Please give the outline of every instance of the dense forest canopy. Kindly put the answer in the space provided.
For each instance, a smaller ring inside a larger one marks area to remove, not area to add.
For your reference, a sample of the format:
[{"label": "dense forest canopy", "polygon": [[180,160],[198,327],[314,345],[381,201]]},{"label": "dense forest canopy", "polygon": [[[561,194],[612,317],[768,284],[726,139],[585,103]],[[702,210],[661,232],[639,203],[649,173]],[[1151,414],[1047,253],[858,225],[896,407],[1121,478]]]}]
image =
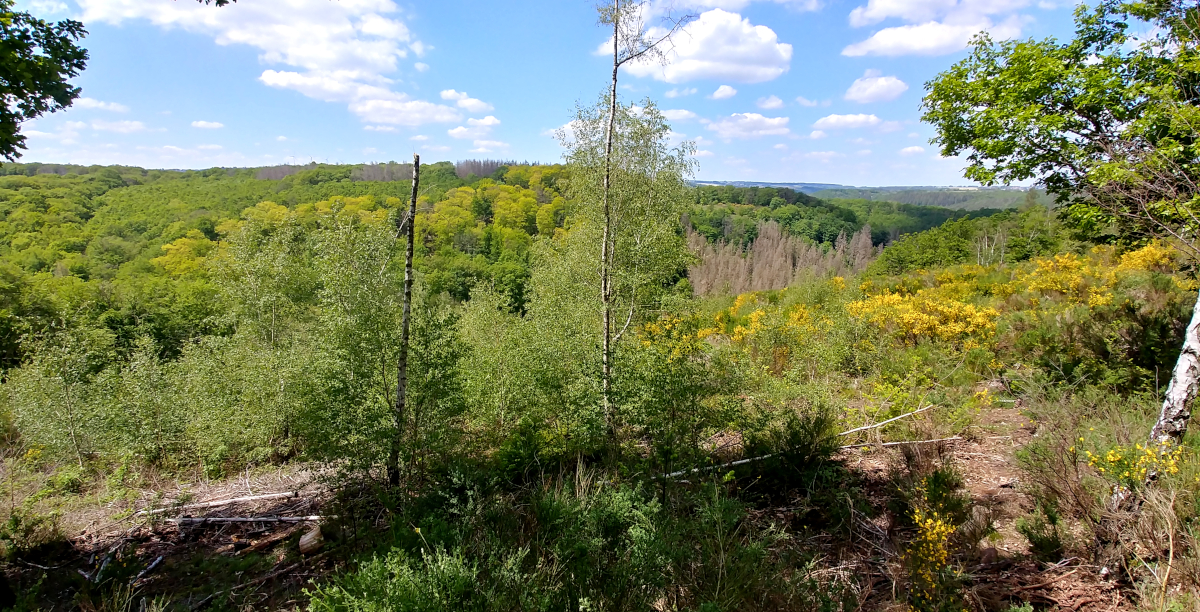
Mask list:
[{"label": "dense forest canopy", "polygon": [[[331,206],[391,212],[407,197],[412,164],[341,166],[318,165],[188,171],[28,163],[0,166],[0,264],[11,288],[6,298],[5,355],[13,364],[19,335],[44,328],[55,318],[78,318],[100,322],[127,342],[147,333],[170,354],[192,337],[215,330],[214,318],[220,310],[204,262],[242,218],[278,206],[293,212]],[[567,169],[563,166],[511,165],[507,162],[473,160],[456,164],[441,162],[424,165],[417,223],[419,264],[430,290],[463,302],[480,283],[507,296],[514,308],[523,309],[530,271],[530,250],[538,238],[550,238],[567,226],[570,207],[563,194]],[[901,204],[860,201],[828,202],[787,190],[699,187],[681,228],[700,232],[712,241],[747,246],[755,240],[760,222],[776,221],[788,233],[826,246],[869,225],[877,244],[936,225],[961,213]]]}]

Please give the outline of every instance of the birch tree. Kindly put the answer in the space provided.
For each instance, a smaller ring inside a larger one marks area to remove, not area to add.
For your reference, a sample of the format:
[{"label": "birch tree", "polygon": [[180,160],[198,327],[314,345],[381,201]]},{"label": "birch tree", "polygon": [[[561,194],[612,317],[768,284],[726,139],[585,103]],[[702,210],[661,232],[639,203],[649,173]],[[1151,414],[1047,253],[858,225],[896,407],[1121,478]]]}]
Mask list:
[{"label": "birch tree", "polygon": [[[648,22],[655,6],[648,0],[610,0],[598,6],[599,25],[611,29],[612,66],[608,90],[598,107],[579,109],[570,134],[563,134],[570,152],[567,159],[575,166],[574,194],[580,201],[593,203],[600,230],[599,245],[599,296],[601,308],[601,392],[606,425],[610,438],[615,434],[616,420],[612,391],[614,345],[632,320],[635,308],[630,298],[628,317],[620,330],[615,330],[615,303],[620,292],[614,281],[620,258],[617,251],[630,224],[661,206],[670,187],[655,184],[660,171],[666,171],[667,183],[679,183],[671,177],[682,177],[689,169],[686,158],[669,154],[666,147],[667,126],[652,105],[647,105],[648,114],[621,105],[617,94],[620,69],[625,65],[642,62],[666,61],[669,42],[692,18],[689,14],[678,18],[666,15],[659,26],[651,28]],[[642,187],[633,187],[638,181],[618,183],[641,175]],[[589,175],[586,169],[600,169],[599,176]],[[644,242],[634,240],[638,246],[647,246]]]}]

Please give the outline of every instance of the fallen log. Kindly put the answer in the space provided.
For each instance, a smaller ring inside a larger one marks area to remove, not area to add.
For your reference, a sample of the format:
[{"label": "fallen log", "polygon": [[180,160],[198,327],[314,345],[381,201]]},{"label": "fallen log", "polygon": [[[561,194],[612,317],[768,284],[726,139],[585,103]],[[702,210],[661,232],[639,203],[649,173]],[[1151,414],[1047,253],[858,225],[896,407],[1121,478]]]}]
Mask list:
[{"label": "fallen log", "polygon": [[242,497],[208,502],[204,502],[179,506],[163,507],[150,510],[143,510],[136,513],[132,516],[145,516],[177,511],[212,508],[236,503],[274,499],[287,499],[299,496],[297,492],[284,492],[282,493],[276,493]]},{"label": "fallen log", "polygon": [[320,521],[331,518],[338,518],[335,516],[313,516],[291,517],[266,516],[262,517],[184,517],[169,519],[165,521],[183,525],[201,524],[208,523],[244,523],[267,522],[301,522]]}]

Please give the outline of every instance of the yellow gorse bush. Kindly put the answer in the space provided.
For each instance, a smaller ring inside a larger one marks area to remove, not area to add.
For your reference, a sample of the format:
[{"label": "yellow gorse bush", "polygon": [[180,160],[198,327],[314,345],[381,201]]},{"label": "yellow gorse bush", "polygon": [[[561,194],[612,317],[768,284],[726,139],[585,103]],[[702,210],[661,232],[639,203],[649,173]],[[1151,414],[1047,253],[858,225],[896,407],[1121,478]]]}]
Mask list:
[{"label": "yellow gorse bush", "polygon": [[913,511],[913,519],[918,531],[909,547],[907,555],[911,584],[910,601],[914,610],[934,609],[939,601],[949,562],[949,538],[955,532],[955,527],[950,521],[933,511],[928,512],[916,507]]},{"label": "yellow gorse bush", "polygon": [[1171,442],[1165,441],[1155,445],[1146,445],[1136,444],[1132,447],[1116,446],[1099,455],[1095,454],[1088,450],[1083,451],[1089,466],[1108,479],[1130,489],[1143,485],[1149,475],[1154,474],[1166,476],[1179,474],[1183,455],[1183,447],[1172,447]]},{"label": "yellow gorse bush", "polygon": [[688,359],[702,352],[703,348],[703,338],[712,333],[711,329],[701,329],[700,319],[697,315],[680,316],[666,315],[655,321],[643,325],[638,331],[638,337],[644,347],[654,348],[670,360]]},{"label": "yellow gorse bush", "polygon": [[846,307],[851,316],[897,334],[905,340],[914,343],[922,339],[936,339],[953,342],[965,348],[972,348],[993,338],[996,330],[996,322],[999,312],[993,308],[981,307],[953,299],[934,295],[924,290],[912,295],[901,295],[888,292],[848,303]]}]

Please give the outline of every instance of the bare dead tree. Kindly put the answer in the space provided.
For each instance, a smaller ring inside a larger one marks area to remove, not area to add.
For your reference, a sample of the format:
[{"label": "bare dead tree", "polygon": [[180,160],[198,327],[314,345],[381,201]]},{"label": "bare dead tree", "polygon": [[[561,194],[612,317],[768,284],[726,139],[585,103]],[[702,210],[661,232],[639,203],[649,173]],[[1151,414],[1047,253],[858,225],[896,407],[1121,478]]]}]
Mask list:
[{"label": "bare dead tree", "polygon": [[861,272],[873,261],[879,250],[872,244],[870,226],[864,227],[848,239],[842,236],[841,245],[823,246],[799,237],[786,235],[775,221],[758,224],[757,237],[746,249],[735,243],[709,243],[702,234],[688,231],[688,245],[700,261],[689,268],[689,278],[697,295],[731,294],[735,295],[747,292],[781,289],[803,280],[847,275]]},{"label": "bare dead tree", "polygon": [[418,196],[420,165],[420,156],[414,153],[412,168],[412,190],[409,208],[406,217],[396,216],[398,235],[403,231],[406,235],[406,247],[405,270],[402,307],[400,343],[397,370],[397,388],[393,413],[395,430],[389,454],[387,469],[388,482],[392,486],[398,486],[400,481],[399,458],[405,424],[408,358],[410,339],[410,324],[412,295],[416,205]]}]

